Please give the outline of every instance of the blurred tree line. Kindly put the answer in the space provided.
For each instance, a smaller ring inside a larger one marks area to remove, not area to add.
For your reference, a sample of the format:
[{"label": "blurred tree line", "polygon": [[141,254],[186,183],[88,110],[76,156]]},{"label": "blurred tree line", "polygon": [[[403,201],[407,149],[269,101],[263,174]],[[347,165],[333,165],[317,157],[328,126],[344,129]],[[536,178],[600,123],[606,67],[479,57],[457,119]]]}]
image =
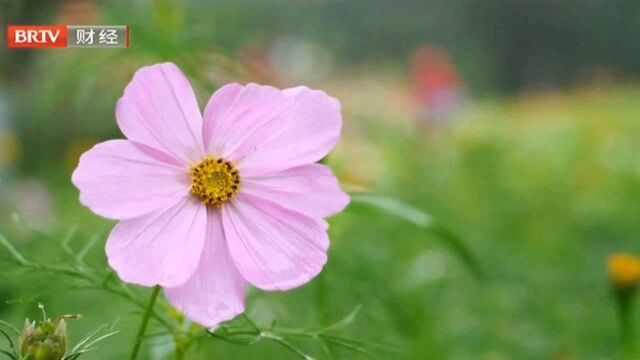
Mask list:
[{"label": "blurred tree line", "polygon": [[[564,86],[571,85],[585,77],[605,71],[615,74],[637,77],[640,73],[640,1],[634,0],[516,0],[467,0],[431,1],[409,0],[392,2],[381,0],[357,1],[335,1],[326,3],[326,28],[313,31],[319,38],[343,38],[341,51],[348,59],[357,61],[372,56],[406,58],[420,43],[433,43],[449,50],[460,69],[473,87],[509,93],[531,86],[541,85]],[[337,43],[328,39],[327,44]]]},{"label": "blurred tree line", "polygon": [[[508,93],[536,86],[568,86],[601,74],[608,74],[619,79],[637,78],[640,72],[640,0],[482,0],[406,0],[398,1],[374,0],[352,1],[335,0],[315,1],[275,0],[271,1],[253,0],[240,1],[229,0],[119,1],[93,1],[103,8],[138,8],[141,15],[150,3],[167,3],[184,8],[187,25],[182,30],[204,32],[209,43],[232,52],[247,43],[267,43],[280,36],[295,34],[318,42],[335,52],[339,61],[351,63],[366,61],[394,61],[404,63],[416,47],[426,43],[438,45],[450,51],[465,78],[477,93],[491,92]],[[46,23],[52,21],[56,10],[65,0],[1,0],[0,20],[7,23]],[[4,76],[13,74],[15,69],[8,61],[22,62],[34,52],[17,52],[0,62]],[[130,22],[138,21],[131,16]]]}]

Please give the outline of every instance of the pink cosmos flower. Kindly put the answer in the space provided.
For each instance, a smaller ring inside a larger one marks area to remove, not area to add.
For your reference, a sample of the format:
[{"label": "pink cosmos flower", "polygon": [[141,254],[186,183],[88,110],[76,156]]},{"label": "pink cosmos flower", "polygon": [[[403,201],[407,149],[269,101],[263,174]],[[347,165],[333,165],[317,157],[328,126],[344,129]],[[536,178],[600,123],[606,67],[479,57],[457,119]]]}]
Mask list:
[{"label": "pink cosmos flower", "polygon": [[303,87],[280,90],[269,86],[229,84],[218,90],[210,99],[202,116],[189,82],[175,64],[166,63],[142,68],[135,75],[117,104],[116,119],[127,140],[111,140],[98,144],[82,156],[71,180],[80,191],[80,201],[98,215],[119,221],[109,236],[106,247],[109,264],[124,281],[145,286],[162,285],[170,302],[197,323],[211,327],[244,311],[244,299],[248,283],[263,290],[287,290],[303,285],[319,273],[326,261],[329,242],[325,218],[344,209],[349,199],[328,167],[316,163],[330,152],[340,137],[341,117],[339,102],[323,92]]}]

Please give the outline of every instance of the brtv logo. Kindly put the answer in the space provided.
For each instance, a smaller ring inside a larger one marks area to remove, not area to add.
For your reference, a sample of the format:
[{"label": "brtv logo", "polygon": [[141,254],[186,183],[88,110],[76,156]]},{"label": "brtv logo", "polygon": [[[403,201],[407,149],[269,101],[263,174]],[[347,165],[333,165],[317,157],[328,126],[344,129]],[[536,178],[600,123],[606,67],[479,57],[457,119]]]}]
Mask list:
[{"label": "brtv logo", "polygon": [[8,26],[8,44],[9,48],[66,48],[68,35],[66,26]]}]

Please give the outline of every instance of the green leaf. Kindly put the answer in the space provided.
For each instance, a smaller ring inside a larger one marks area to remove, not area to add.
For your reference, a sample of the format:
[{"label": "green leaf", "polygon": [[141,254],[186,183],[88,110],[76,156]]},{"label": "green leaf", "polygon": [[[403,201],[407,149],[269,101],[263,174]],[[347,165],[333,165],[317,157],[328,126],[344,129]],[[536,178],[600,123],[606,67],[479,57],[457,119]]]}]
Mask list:
[{"label": "green leaf", "polygon": [[11,324],[5,321],[1,320],[0,321],[0,325],[3,325],[13,331],[16,335],[20,335],[20,331],[15,327]]},{"label": "green leaf", "polygon": [[0,235],[0,245],[4,247],[17,263],[21,265],[24,265],[29,263],[11,243],[1,234]]},{"label": "green leaf", "polygon": [[77,344],[74,347],[71,351],[71,353],[69,356],[90,351],[93,345],[107,338],[115,335],[119,333],[119,331],[111,331],[106,334],[99,337],[95,338],[100,332],[106,329],[110,329],[109,325],[102,325],[95,330],[90,333]]},{"label": "green leaf", "polygon": [[4,354],[5,355],[11,359],[16,360],[18,360],[18,358],[10,352],[6,350],[0,350],[0,354]]},{"label": "green leaf", "polygon": [[429,214],[398,199],[390,196],[375,195],[358,193],[359,194],[351,194],[352,203],[358,203],[378,209],[414,225],[440,238],[467,267],[474,276],[479,279],[485,279],[485,274],[481,267],[479,262],[473,253],[464,243],[456,233],[434,219]]},{"label": "green leaf", "polygon": [[361,305],[357,305],[352,311],[343,318],[332,324],[322,329],[321,332],[324,332],[340,330],[350,325],[354,322],[358,315],[362,307]]},{"label": "green leaf", "polygon": [[302,329],[277,327],[273,324],[265,328],[261,328],[246,315],[242,314],[242,322],[244,326],[236,326],[237,320],[220,326],[214,330],[207,330],[208,335],[213,338],[239,345],[250,345],[265,341],[271,341],[285,348],[299,357],[305,359],[315,359],[310,355],[293,344],[292,339],[305,339],[318,342],[322,347],[324,352],[331,358],[331,352],[326,345],[331,344],[345,348],[366,355],[372,358],[376,356],[367,349],[369,347],[396,353],[402,353],[401,351],[383,345],[351,339],[335,334],[336,331],[352,323],[362,307],[358,306],[353,310],[347,316],[333,324],[320,329]]},{"label": "green leaf", "polygon": [[268,339],[280,345],[299,357],[299,358],[307,360],[314,360],[315,358],[310,355],[305,353],[305,352],[294,345],[282,337],[276,335],[268,332],[264,332],[260,334],[262,338]]},{"label": "green leaf", "polygon": [[351,199],[353,203],[360,203],[371,206],[415,225],[419,227],[426,228],[432,225],[434,219],[428,214],[421,210],[411,206],[396,198],[388,196],[363,194],[351,194]]},{"label": "green leaf", "polygon": [[[7,332],[2,329],[0,329],[0,333],[6,338],[7,342],[8,342],[13,354],[17,359],[18,356],[17,351],[11,338]],[[10,352],[3,350],[3,354],[5,351],[8,353]]]}]

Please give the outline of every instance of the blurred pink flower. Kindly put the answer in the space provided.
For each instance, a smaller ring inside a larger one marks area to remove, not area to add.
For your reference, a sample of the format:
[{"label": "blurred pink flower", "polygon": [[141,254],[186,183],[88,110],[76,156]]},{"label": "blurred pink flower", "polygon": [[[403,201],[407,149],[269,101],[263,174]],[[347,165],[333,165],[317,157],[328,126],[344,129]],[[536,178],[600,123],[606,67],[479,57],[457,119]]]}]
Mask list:
[{"label": "blurred pink flower", "polygon": [[326,262],[329,243],[325,218],[343,210],[349,199],[328,167],[316,163],[331,151],[340,137],[341,117],[339,102],[323,92],[301,87],[280,90],[269,86],[228,84],[211,97],[202,116],[190,83],[174,64],[165,63],[142,68],[137,71],[117,105],[116,116],[118,125],[128,140],[112,140],[98,144],[82,156],[71,180],[80,191],[80,201],[98,215],[120,221],[110,234],[106,247],[109,263],[124,281],[145,286],[162,285],[170,302],[197,323],[211,327],[244,311],[244,299],[248,283],[265,290],[286,290],[303,285],[318,274]]}]

